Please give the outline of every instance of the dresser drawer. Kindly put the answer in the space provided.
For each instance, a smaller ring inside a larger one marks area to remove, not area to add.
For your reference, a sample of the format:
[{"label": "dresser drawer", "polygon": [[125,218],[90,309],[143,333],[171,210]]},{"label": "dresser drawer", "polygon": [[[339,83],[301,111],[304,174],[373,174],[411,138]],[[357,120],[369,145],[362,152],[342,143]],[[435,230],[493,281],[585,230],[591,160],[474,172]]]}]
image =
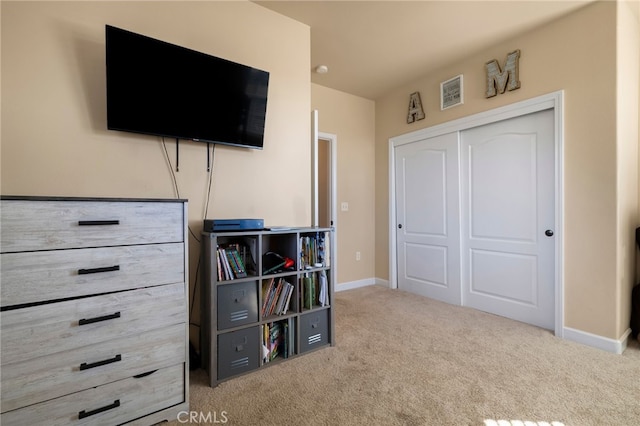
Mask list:
[{"label": "dresser drawer", "polygon": [[260,327],[251,327],[249,328],[218,335],[218,378],[223,379],[259,368],[260,344]]},{"label": "dresser drawer", "polygon": [[184,241],[184,207],[182,203],[162,202],[73,201],[56,201],[2,200],[0,206],[0,218],[2,225],[0,248],[2,253],[13,252],[142,244]]},{"label": "dresser drawer", "polygon": [[0,419],[3,426],[44,425],[48,426],[87,425],[91,424],[112,425],[120,424],[184,402],[185,392],[184,365],[177,365],[168,368],[160,369],[145,377],[125,379],[73,394],[2,414]]},{"label": "dresser drawer", "polygon": [[172,325],[186,322],[186,308],[184,284],[178,283],[67,301],[7,311],[0,313],[1,339],[1,353],[0,360],[3,365],[10,364],[59,352],[69,350]]},{"label": "dresser drawer", "polygon": [[217,287],[218,305],[217,319],[218,329],[221,330],[258,321],[258,304],[257,281],[243,282],[245,283],[222,285]]},{"label": "dresser drawer", "polygon": [[329,310],[325,309],[323,310],[313,311],[300,316],[300,352],[303,353],[320,347],[329,343]]},{"label": "dresser drawer", "polygon": [[186,324],[178,324],[169,327],[66,351],[56,353],[51,355],[2,366],[2,412],[12,410],[90,388],[150,371],[186,362]]},{"label": "dresser drawer", "polygon": [[26,253],[7,253],[0,255],[2,284],[1,291],[2,307],[81,296],[94,295],[103,293],[185,281],[184,258],[184,243],[172,243],[135,246],[128,246]]}]

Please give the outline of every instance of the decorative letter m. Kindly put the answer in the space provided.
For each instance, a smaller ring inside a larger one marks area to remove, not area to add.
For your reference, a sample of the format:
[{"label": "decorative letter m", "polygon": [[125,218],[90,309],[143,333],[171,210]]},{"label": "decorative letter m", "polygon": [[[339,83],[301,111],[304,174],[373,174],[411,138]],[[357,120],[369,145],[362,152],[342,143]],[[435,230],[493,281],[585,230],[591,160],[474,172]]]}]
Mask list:
[{"label": "decorative letter m", "polygon": [[487,83],[486,97],[489,98],[497,95],[497,90],[501,95],[507,89],[510,91],[520,88],[520,83],[518,73],[520,50],[515,50],[507,55],[504,71],[501,71],[499,63],[495,59],[486,63]]}]

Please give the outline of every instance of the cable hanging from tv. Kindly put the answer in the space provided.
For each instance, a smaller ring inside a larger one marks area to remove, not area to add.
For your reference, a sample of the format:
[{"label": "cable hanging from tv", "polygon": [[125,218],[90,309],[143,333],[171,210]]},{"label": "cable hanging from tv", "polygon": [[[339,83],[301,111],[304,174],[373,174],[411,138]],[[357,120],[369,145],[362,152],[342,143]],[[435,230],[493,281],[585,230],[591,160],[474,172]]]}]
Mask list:
[{"label": "cable hanging from tv", "polygon": [[[210,142],[207,142],[207,173],[210,173],[212,164],[211,154],[210,150],[211,144]],[[176,172],[179,172],[179,138],[176,138]],[[215,148],[215,143],[214,146]]]},{"label": "cable hanging from tv", "polygon": [[176,138],[176,172],[179,172],[179,138]]}]

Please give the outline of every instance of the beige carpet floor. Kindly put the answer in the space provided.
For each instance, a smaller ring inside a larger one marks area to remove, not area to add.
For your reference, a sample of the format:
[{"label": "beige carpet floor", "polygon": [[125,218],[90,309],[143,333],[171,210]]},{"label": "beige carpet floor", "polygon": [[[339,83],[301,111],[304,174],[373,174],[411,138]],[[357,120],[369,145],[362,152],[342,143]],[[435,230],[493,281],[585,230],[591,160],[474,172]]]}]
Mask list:
[{"label": "beige carpet floor", "polygon": [[375,286],[337,293],[335,297],[337,346],[319,350],[222,383],[216,388],[208,388],[206,374],[202,369],[191,372],[190,400],[191,410],[198,413],[199,424],[222,423],[230,425],[512,425],[557,425],[574,426],[607,425],[640,426],[640,344],[633,340],[621,356],[557,338],[549,331],[468,308],[454,306],[399,291]]}]

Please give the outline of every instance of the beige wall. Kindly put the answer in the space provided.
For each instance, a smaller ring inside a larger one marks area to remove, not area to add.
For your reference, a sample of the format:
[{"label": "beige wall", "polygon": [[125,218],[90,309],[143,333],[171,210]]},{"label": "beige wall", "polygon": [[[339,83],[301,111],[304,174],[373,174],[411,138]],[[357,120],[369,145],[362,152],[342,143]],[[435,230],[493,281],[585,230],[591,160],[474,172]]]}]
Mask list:
[{"label": "beige wall", "polygon": [[[261,151],[218,146],[215,150],[213,182],[207,218],[254,217],[264,218],[267,224],[307,225],[311,224],[310,165],[310,32],[309,27],[248,2],[4,2],[1,6],[2,76],[1,193],[7,195],[107,196],[112,197],[175,197],[171,176],[159,138],[106,130],[104,40],[105,23],[265,70],[270,72],[265,148]],[[208,179],[206,168],[206,144],[180,142],[180,170],[176,176],[181,198],[189,199],[189,225],[194,234],[199,236],[204,216]],[[197,242],[191,237],[189,247],[192,294],[199,251]],[[175,141],[166,142],[175,169]]]},{"label": "beige wall", "polygon": [[[320,110],[320,131],[338,134],[338,202],[349,202],[349,212],[338,211],[338,284],[388,277],[388,138],[557,90],[565,89],[565,252],[566,326],[617,339],[628,326],[628,291],[633,281],[634,250],[629,231],[637,226],[638,104],[619,81],[634,78],[638,93],[637,72],[627,66],[638,62],[638,15],[609,2],[594,4],[555,22],[481,52],[391,92],[375,102],[309,83],[310,28],[247,2],[161,2],[1,2],[2,57],[1,164],[0,187],[2,194],[134,197],[175,197],[170,171],[158,138],[106,131],[104,82],[104,24],[110,24],[270,71],[271,75],[265,147],[262,152],[217,146],[208,217],[263,217],[268,224],[310,224],[309,110]],[[189,198],[190,228],[198,235],[204,215],[207,186],[205,145],[183,141],[180,151],[180,172],[176,174],[181,198]],[[495,58],[502,62],[506,54],[521,48],[521,89],[490,99],[484,99],[484,62]],[[462,73],[465,80],[465,104],[446,111],[439,111],[439,82]],[[405,124],[409,93],[420,90],[428,118],[411,125]],[[191,239],[191,286],[193,287],[199,246]],[[171,161],[175,161],[174,141],[166,141]],[[362,261],[355,262],[355,251],[362,252]]]},{"label": "beige wall", "polygon": [[639,224],[638,217],[638,177],[638,157],[640,101],[640,26],[639,18],[640,2],[625,2],[619,2],[617,14],[617,43],[616,60],[617,76],[616,80],[617,100],[617,122],[616,127],[618,146],[618,267],[617,298],[618,302],[617,313],[617,335],[621,335],[628,329],[631,307],[629,296],[637,279],[635,273],[637,262],[636,256],[635,229]]},{"label": "beige wall", "polygon": [[[311,88],[312,109],[318,109],[319,131],[337,135],[337,192],[338,214],[336,228],[338,237],[337,242],[338,268],[337,289],[342,285],[364,280],[372,280],[375,275],[375,257],[374,244],[375,240],[374,221],[374,145],[375,139],[374,135],[375,105],[373,101],[321,86],[312,83]],[[349,209],[345,212],[340,210],[341,202],[348,202]],[[356,261],[356,251],[361,252],[361,261]]]},{"label": "beige wall", "polygon": [[[617,6],[615,2],[598,2],[540,28],[476,54],[393,91],[376,101],[376,277],[388,278],[388,141],[391,137],[559,90],[565,90],[564,189],[564,212],[565,249],[564,256],[565,304],[565,326],[614,339],[620,338],[623,324],[621,305],[629,302],[629,297],[620,293],[634,278],[622,272],[629,271],[632,259],[625,255],[618,264],[617,255],[619,251],[627,253],[632,240],[628,232],[632,222],[637,223],[637,183],[633,176],[618,184],[617,160],[631,155],[625,170],[630,171],[637,169],[637,137],[617,146],[616,97],[616,20]],[[520,70],[521,89],[488,99],[484,98],[485,84],[484,63],[495,58],[503,64],[507,53],[516,49],[521,49]],[[464,105],[443,111],[439,110],[439,83],[458,74],[464,74]],[[427,118],[416,123],[406,124],[409,93],[420,91]],[[616,197],[621,189],[626,194],[619,204]],[[626,223],[619,228],[618,223],[623,217]]]}]

